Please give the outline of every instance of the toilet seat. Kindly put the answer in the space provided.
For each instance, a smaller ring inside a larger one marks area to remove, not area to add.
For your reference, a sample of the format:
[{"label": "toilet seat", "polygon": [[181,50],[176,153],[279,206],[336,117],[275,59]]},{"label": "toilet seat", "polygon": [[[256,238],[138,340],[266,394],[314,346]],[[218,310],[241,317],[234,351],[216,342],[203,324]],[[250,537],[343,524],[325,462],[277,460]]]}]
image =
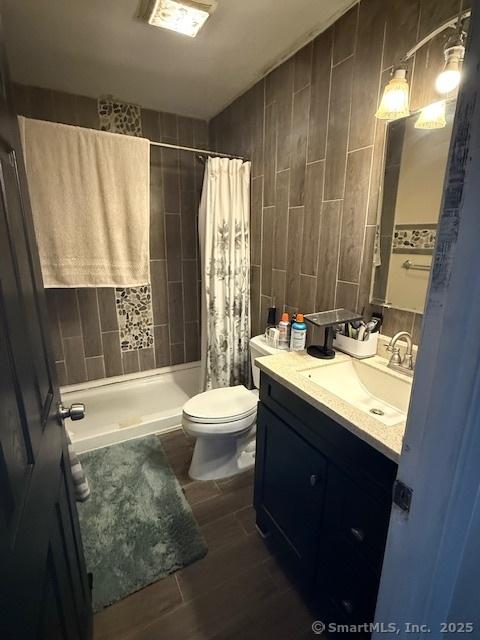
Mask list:
[{"label": "toilet seat", "polygon": [[193,434],[225,434],[238,433],[251,427],[256,418],[258,395],[247,389],[242,385],[217,389],[207,391],[192,398],[183,406],[183,425]]}]

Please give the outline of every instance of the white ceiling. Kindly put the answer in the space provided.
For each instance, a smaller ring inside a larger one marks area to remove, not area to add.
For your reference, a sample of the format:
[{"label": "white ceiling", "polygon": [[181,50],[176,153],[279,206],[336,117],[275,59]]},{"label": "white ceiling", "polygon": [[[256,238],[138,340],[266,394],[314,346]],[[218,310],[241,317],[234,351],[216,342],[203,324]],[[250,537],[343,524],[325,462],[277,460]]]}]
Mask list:
[{"label": "white ceiling", "polygon": [[8,55],[13,79],[17,82],[94,97],[106,94],[150,108],[203,118],[211,118],[247,89],[268,70],[329,25],[352,4],[355,0],[219,0],[217,9],[195,39],[144,24],[135,19],[139,0],[3,0],[3,11]]}]

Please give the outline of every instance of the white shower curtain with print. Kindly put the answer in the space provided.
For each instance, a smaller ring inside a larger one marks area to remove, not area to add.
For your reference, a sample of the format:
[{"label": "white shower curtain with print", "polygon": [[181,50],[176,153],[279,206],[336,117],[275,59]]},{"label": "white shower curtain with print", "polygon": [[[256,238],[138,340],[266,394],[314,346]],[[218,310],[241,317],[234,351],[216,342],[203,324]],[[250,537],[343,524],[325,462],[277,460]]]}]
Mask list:
[{"label": "white shower curtain with print", "polygon": [[206,165],[199,215],[199,234],[202,268],[202,389],[211,389],[237,385],[246,382],[248,376],[249,356],[248,347],[250,331],[250,239],[249,235],[250,207],[250,162],[220,158],[208,158]]}]

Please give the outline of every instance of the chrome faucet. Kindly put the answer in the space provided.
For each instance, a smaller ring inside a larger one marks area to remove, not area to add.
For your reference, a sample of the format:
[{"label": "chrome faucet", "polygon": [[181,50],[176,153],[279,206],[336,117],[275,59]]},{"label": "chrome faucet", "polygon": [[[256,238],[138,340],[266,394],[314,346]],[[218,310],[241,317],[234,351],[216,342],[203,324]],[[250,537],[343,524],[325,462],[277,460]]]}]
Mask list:
[{"label": "chrome faucet", "polygon": [[[414,370],[414,364],[412,352],[413,342],[411,334],[406,331],[399,331],[391,339],[389,344],[386,347],[387,351],[392,353],[389,362],[387,366],[392,369],[400,371],[406,375],[413,376]],[[407,344],[406,352],[403,357],[400,352],[400,348],[395,344],[401,339],[404,338]]]}]

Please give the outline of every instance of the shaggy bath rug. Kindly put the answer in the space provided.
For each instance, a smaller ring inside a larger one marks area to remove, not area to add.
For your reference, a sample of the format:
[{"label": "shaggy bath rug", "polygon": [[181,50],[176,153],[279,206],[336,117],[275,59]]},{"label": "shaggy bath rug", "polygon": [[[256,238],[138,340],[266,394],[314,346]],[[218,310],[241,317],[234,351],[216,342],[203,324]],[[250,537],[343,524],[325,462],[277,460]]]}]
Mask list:
[{"label": "shaggy bath rug", "polygon": [[93,607],[97,611],[157,580],[203,557],[208,550],[179,484],[167,460],[158,437],[149,436],[79,455],[91,488],[91,498],[78,506],[87,568],[93,575]]}]

